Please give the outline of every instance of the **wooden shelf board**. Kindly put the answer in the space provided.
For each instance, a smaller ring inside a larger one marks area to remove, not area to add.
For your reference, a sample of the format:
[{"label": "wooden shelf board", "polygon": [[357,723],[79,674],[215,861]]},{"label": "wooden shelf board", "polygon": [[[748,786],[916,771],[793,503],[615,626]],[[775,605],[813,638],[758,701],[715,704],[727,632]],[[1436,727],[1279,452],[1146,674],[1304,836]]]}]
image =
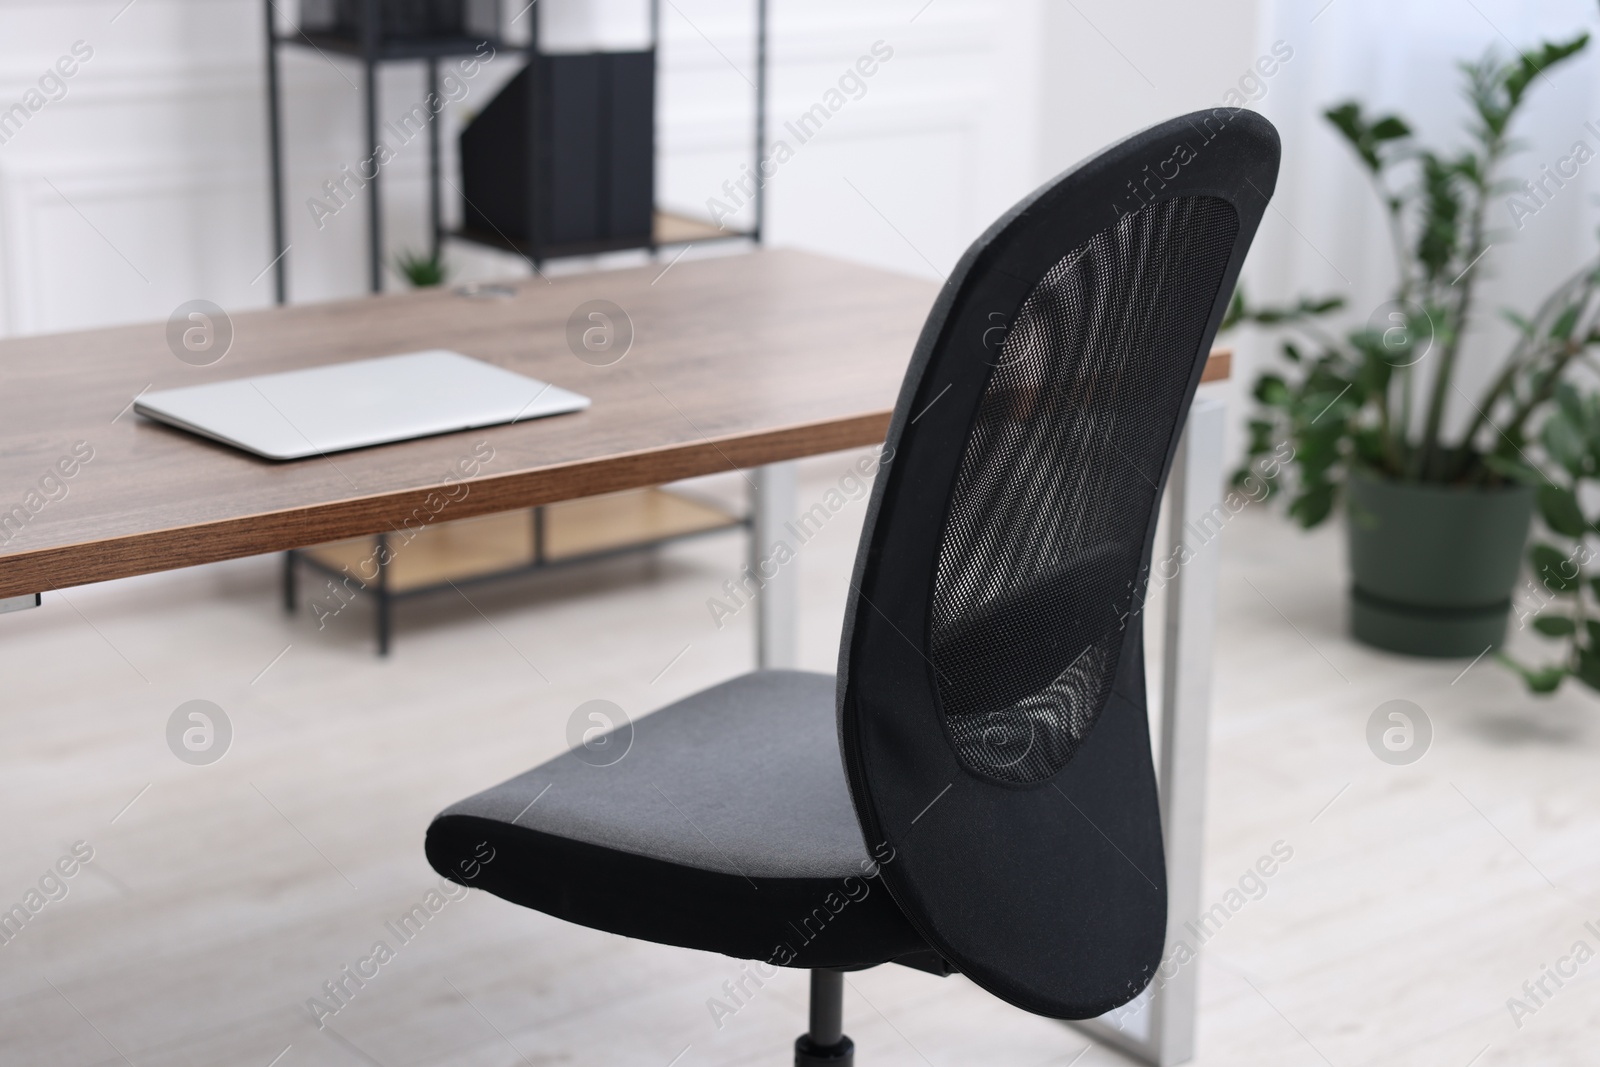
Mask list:
[{"label": "wooden shelf board", "polygon": [[[530,565],[533,561],[533,519],[531,510],[519,510],[459,521],[438,523],[422,528],[408,542],[401,534],[389,534],[391,558],[387,576],[389,591],[398,593]],[[375,580],[376,537],[364,537],[303,549],[303,556],[332,570],[345,570],[359,579]]]},{"label": "wooden shelf board", "polygon": [[[545,562],[555,563],[593,554],[726,527],[738,521],[738,517],[716,507],[670,491],[652,488],[579,499],[545,507]],[[392,560],[387,572],[388,588],[395,595],[534,565],[534,511],[525,509],[427,526],[407,540],[397,533],[389,536]],[[345,571],[358,578],[375,579],[376,537],[363,537],[302,549],[303,557],[334,571]]]},{"label": "wooden shelf board", "polygon": [[654,233],[657,244],[674,244],[735,237],[747,237],[751,235],[742,231],[720,228],[709,221],[657,209],[654,218]]},{"label": "wooden shelf board", "polygon": [[710,504],[668,490],[652,489],[577,499],[545,508],[545,558],[552,562],[668,538],[679,537],[724,527],[738,521],[738,517]]}]

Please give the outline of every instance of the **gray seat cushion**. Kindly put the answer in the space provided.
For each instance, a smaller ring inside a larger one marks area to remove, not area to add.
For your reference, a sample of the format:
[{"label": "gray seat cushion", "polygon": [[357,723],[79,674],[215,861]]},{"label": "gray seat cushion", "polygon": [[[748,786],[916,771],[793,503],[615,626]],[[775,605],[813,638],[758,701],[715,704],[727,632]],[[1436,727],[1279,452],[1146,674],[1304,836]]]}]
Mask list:
[{"label": "gray seat cushion", "polygon": [[429,827],[427,855],[444,876],[571,921],[629,936],[792,966],[865,966],[928,951],[876,877],[880,861],[893,861],[884,848],[875,857],[862,838],[840,761],[835,724],[835,683],[831,675],[762,670],[714,687],[636,720],[630,746],[623,731],[608,734],[599,759],[591,752],[568,753],[450,807]]}]

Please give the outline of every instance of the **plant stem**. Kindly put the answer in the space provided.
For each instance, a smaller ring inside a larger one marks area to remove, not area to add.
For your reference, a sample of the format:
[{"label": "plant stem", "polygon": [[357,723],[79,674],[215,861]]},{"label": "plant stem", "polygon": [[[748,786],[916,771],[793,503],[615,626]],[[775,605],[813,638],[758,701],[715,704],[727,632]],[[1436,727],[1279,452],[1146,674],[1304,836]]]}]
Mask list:
[{"label": "plant stem", "polygon": [[1397,458],[1396,471],[1398,475],[1403,476],[1409,459],[1407,452],[1410,447],[1410,426],[1414,404],[1414,390],[1415,364],[1402,368],[1402,404],[1399,423],[1399,435],[1395,452]]},{"label": "plant stem", "polygon": [[1527,419],[1553,395],[1567,366],[1584,351],[1581,344],[1569,342],[1558,349],[1559,354],[1551,364],[1550,372],[1535,390],[1521,404],[1514,408],[1512,418],[1502,432],[1513,440],[1521,431]]},{"label": "plant stem", "polygon": [[[1556,316],[1556,308],[1571,305],[1573,290],[1583,288],[1589,289],[1580,302],[1587,303],[1600,279],[1600,266],[1591,265],[1578,272],[1542,302],[1530,321],[1528,330],[1519,337],[1507,359],[1507,364],[1485,393],[1478,408],[1461,439],[1460,452],[1469,453],[1475,435],[1489,422],[1493,409],[1513,386],[1520,372],[1529,364],[1535,362],[1543,346],[1535,344],[1538,336]],[[1518,423],[1525,418],[1530,409],[1523,405]]]},{"label": "plant stem", "polygon": [[[1404,233],[1401,201],[1390,193],[1380,175],[1374,173],[1373,181],[1386,208],[1386,220],[1399,278],[1398,303],[1405,309],[1413,291],[1413,277]],[[1380,420],[1380,434],[1385,452],[1390,458],[1394,473],[1401,474],[1404,469],[1404,451],[1409,425],[1409,408],[1411,403],[1409,370],[1402,384],[1402,406],[1399,436],[1392,429],[1390,393],[1394,383],[1390,382],[1378,397]]]},{"label": "plant stem", "polygon": [[[1473,438],[1486,425],[1490,425],[1490,412],[1511,390],[1518,376],[1530,366],[1544,362],[1552,351],[1556,353],[1549,375],[1528,397],[1514,404],[1509,421],[1501,432],[1515,439],[1533,413],[1551,397],[1564,370],[1585,351],[1586,345],[1580,340],[1550,347],[1543,339],[1551,324],[1568,306],[1589,306],[1600,283],[1600,266],[1590,265],[1579,271],[1546,299],[1535,313],[1526,332],[1517,341],[1502,372],[1491,385],[1461,440],[1462,461],[1452,473],[1457,477],[1465,476],[1465,457],[1469,454]],[[1595,312],[1591,311],[1588,321],[1574,323],[1573,338],[1587,338]]]},{"label": "plant stem", "polygon": [[1413,468],[1418,481],[1428,476],[1439,472],[1439,445],[1444,412],[1459,350],[1469,327],[1477,276],[1477,266],[1486,250],[1484,243],[1489,190],[1493,188],[1495,172],[1505,147],[1504,135],[1490,133],[1486,139],[1483,163],[1473,184],[1474,196],[1469,232],[1468,246],[1464,253],[1467,265],[1450,285],[1460,289],[1432,388],[1421,445]]}]

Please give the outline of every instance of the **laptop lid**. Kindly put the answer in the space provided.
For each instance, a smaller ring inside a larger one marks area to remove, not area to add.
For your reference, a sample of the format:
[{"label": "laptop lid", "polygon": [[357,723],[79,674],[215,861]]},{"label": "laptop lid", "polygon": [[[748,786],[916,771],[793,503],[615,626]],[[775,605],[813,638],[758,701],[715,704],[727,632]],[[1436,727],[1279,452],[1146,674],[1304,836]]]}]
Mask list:
[{"label": "laptop lid", "polygon": [[582,410],[590,405],[590,398],[449,350],[430,350],[146,393],[134,401],[137,413],[270,459],[288,460]]}]

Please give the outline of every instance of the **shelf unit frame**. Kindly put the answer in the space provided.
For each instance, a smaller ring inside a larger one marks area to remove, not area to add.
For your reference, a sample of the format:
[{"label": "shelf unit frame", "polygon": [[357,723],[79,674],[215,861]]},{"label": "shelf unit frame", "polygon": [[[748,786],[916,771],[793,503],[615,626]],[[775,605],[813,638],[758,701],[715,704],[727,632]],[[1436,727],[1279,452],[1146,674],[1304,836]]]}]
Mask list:
[{"label": "shelf unit frame", "polygon": [[[363,74],[363,116],[368,160],[376,157],[378,140],[377,94],[379,69],[384,63],[425,61],[429,95],[437,99],[440,59],[475,54],[486,43],[497,54],[541,55],[538,10],[532,11],[529,38],[525,44],[512,44],[504,37],[503,11],[497,2],[495,22],[500,33],[491,37],[413,38],[383,40],[380,0],[365,0],[360,37],[295,29],[285,34],[278,29],[275,0],[262,0],[265,33],[268,146],[271,203],[274,292],[277,305],[287,304],[289,256],[285,202],[281,50],[287,46],[315,50],[333,63],[333,55],[359,60]],[[765,192],[760,177],[766,141],[769,0],[756,0],[756,57],[754,135],[754,222],[749,230],[723,230],[708,223],[693,239],[661,239],[662,212],[657,208],[655,231],[649,244],[599,242],[585,245],[536,247],[495,234],[443,230],[440,115],[429,121],[429,204],[432,252],[437,257],[449,237],[521,255],[538,271],[547,259],[645,247],[655,256],[664,248],[713,241],[745,240],[761,244],[765,220]],[[366,183],[369,290],[375,294],[383,291],[385,245],[382,221],[382,166],[376,166]],[[650,49],[659,55],[661,0],[650,0]]]}]

